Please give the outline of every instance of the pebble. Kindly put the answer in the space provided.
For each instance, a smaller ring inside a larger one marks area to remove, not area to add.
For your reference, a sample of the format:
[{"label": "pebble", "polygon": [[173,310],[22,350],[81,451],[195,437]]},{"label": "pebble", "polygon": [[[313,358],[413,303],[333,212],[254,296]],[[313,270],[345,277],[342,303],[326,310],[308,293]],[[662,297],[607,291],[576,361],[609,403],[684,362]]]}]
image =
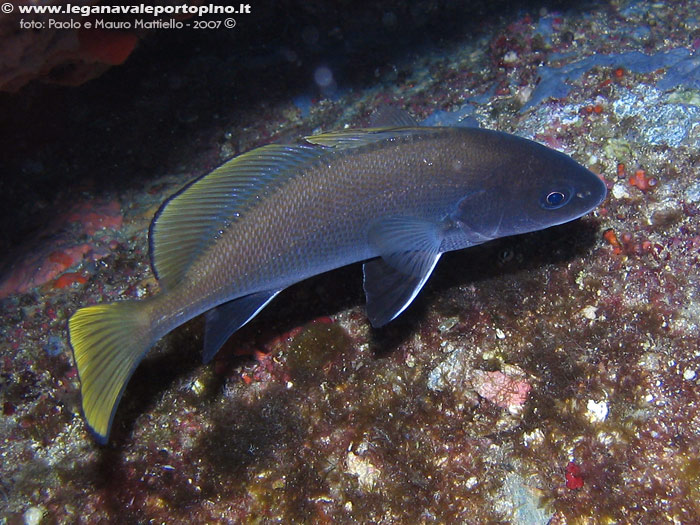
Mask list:
[{"label": "pebble", "polygon": [[34,506],[29,508],[24,512],[23,519],[25,525],[39,525],[42,521],[44,514],[44,510],[40,507]]}]

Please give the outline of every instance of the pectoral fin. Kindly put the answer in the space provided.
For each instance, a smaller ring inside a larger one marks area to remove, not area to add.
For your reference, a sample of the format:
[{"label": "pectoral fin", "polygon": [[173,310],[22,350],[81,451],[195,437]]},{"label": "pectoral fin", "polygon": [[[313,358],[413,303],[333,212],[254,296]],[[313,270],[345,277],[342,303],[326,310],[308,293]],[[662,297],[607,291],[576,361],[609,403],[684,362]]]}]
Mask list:
[{"label": "pectoral fin", "polygon": [[381,258],[363,264],[364,286],[367,302],[367,314],[372,326],[377,327],[383,326],[395,318],[406,309],[417,295],[429,277],[441,254],[437,253],[431,257],[425,257],[425,262],[420,265],[424,268],[424,273],[418,277],[409,276],[398,271],[392,267]]},{"label": "pectoral fin", "polygon": [[205,315],[205,330],[203,356],[204,363],[208,363],[233,333],[247,323],[265,307],[281,290],[274,290],[255,293],[230,301],[208,311]]},{"label": "pectoral fin", "polygon": [[433,223],[419,219],[402,217],[383,218],[371,229],[369,241],[381,254],[381,258],[366,262],[363,267],[364,286],[367,302],[367,313],[372,325],[376,327],[383,326],[395,318],[408,307],[427,281],[441,255],[439,249],[442,239],[440,227]]}]

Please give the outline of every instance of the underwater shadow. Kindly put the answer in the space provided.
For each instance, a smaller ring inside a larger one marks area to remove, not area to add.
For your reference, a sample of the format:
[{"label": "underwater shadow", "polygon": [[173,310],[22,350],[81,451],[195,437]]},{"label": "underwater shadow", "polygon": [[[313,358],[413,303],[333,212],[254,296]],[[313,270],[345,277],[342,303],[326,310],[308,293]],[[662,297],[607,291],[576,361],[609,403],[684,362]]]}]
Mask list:
[{"label": "underwater shadow", "polygon": [[436,268],[435,274],[426,287],[429,293],[438,293],[446,288],[468,284],[475,284],[501,276],[507,276],[536,269],[545,265],[565,264],[577,258],[585,257],[594,247],[600,235],[599,221],[592,218],[585,218],[534,232],[503,238],[478,246],[445,254]]},{"label": "underwater shadow", "polygon": [[168,390],[174,388],[179,381],[201,365],[201,335],[203,331],[201,319],[194,319],[167,335],[151,349],[149,353],[138,366],[127,384],[116,412],[109,439],[109,446],[102,448],[106,451],[113,448],[120,450],[126,445],[136,428],[140,416],[154,409],[159,398]]},{"label": "underwater shadow", "polygon": [[373,328],[371,332],[372,344],[376,355],[381,358],[391,356],[398,348],[412,337],[425,319],[429,309],[438,297],[448,290],[471,284],[477,287],[482,286],[489,280],[508,277],[523,272],[531,271],[546,265],[559,264],[563,265],[590,252],[600,236],[599,225],[597,219],[586,218],[536,232],[498,239],[481,245],[446,253],[441,258],[425,287],[410,306],[395,320],[382,328]]},{"label": "underwater shadow", "polygon": [[181,380],[200,367],[217,367],[218,373],[212,374],[201,397],[204,402],[211,402],[220,396],[227,379],[227,374],[253,358],[254,351],[262,349],[271,342],[317,319],[332,315],[361,303],[363,295],[362,288],[361,265],[355,264],[308,279],[285,290],[256,317],[229,338],[210,363],[202,364],[204,318],[200,316],[174,330],[153,347],[134,372],[127,385],[115,415],[108,446],[100,448],[107,455],[123,449],[133,434],[140,416],[153,410],[159,398]]}]

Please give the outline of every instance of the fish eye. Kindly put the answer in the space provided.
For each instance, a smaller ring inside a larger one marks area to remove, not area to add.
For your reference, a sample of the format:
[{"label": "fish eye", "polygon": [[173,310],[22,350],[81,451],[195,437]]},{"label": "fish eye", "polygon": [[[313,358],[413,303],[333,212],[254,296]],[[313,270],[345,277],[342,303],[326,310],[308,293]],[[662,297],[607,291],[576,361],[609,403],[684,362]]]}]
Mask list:
[{"label": "fish eye", "polygon": [[543,197],[541,202],[541,206],[545,209],[550,210],[554,210],[558,209],[562,207],[568,203],[571,197],[572,192],[568,190],[554,190],[546,193]]},{"label": "fish eye", "polygon": [[564,193],[558,192],[552,192],[547,195],[546,200],[547,204],[553,206],[558,206],[564,201],[565,197]]}]

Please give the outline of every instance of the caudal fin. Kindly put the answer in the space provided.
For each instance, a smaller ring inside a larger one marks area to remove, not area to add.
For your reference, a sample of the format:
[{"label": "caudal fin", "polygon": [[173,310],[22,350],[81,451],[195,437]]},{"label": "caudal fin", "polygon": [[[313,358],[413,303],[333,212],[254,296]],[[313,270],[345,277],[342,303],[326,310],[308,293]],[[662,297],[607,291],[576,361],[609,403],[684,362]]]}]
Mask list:
[{"label": "caudal fin", "polygon": [[116,408],[128,381],[136,367],[153,343],[146,307],[147,301],[126,301],[116,303],[97,305],[80,309],[70,319],[68,325],[69,337],[81,383],[82,405],[83,412],[88,425],[101,443],[106,443]]}]

